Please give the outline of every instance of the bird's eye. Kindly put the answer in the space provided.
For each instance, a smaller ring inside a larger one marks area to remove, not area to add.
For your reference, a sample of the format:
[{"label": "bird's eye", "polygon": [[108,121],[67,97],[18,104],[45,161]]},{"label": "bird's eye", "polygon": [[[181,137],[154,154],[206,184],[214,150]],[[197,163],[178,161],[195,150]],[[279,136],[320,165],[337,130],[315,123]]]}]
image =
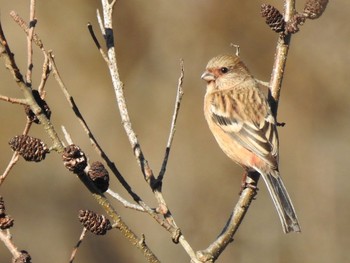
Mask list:
[{"label": "bird's eye", "polygon": [[230,70],[226,67],[222,67],[221,69],[220,67],[220,71],[225,74],[226,73]]}]

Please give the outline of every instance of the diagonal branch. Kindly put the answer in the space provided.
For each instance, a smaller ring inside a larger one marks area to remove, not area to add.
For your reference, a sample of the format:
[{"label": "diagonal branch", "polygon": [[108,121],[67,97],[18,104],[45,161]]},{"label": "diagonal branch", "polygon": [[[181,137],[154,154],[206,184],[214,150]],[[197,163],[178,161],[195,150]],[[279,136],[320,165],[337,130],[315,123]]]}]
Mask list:
[{"label": "diagonal branch", "polygon": [[[204,250],[197,251],[197,258],[202,262],[215,262],[216,260],[221,254],[225,249],[229,243],[233,242],[233,237],[238,229],[246,214],[250,205],[256,195],[257,187],[246,187],[242,192],[239,199],[234,208],[227,222],[222,231],[219,235],[209,247]],[[246,183],[253,186],[257,185],[259,178],[259,173],[250,173],[247,178]]]},{"label": "diagonal branch", "polygon": [[181,68],[181,73],[178,81],[177,94],[174,111],[168,140],[167,145],[165,152],[165,154],[160,172],[157,178],[157,179],[160,183],[163,179],[164,175],[165,174],[169,156],[172,143],[175,134],[175,130],[176,122],[181,103],[182,97],[184,93],[182,88],[184,76],[184,68],[183,61],[182,59],[180,64]]},{"label": "diagonal branch", "polygon": [[[278,106],[282,84],[287,58],[288,53],[290,45],[291,37],[291,33],[286,34],[280,34],[277,43],[275,55],[274,63],[269,85],[270,87],[268,95],[268,100],[275,118],[277,117]],[[295,0],[285,0],[285,10],[284,15],[286,23],[292,18],[295,13]]]},{"label": "diagonal branch", "polygon": [[[15,165],[17,162],[19,158],[19,154],[16,150],[16,152],[14,152],[10,161],[2,175],[0,175],[0,187],[4,181],[9,174],[11,170]],[[27,135],[31,127],[32,123],[28,118],[23,132],[22,133],[23,135]]]}]

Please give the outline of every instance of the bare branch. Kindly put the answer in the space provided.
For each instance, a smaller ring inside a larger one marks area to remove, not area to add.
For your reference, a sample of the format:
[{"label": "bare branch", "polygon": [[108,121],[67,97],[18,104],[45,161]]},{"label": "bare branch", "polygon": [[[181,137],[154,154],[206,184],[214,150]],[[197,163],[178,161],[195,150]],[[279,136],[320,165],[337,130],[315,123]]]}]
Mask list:
[{"label": "bare branch", "polygon": [[29,22],[30,20],[29,26],[29,30],[27,36],[27,68],[26,81],[29,86],[31,86],[32,80],[32,75],[33,63],[32,59],[33,53],[32,45],[34,30],[36,23],[37,22],[35,18],[35,0],[31,0],[30,3],[30,17]]},{"label": "bare branch", "polygon": [[88,25],[88,29],[91,36],[95,44],[102,56],[106,63],[109,63],[108,58],[106,54],[103,49],[102,49],[100,44],[94,32],[92,25],[89,22]]},{"label": "bare branch", "polygon": [[[12,157],[4,172],[0,177],[0,187],[4,181],[9,174],[11,170],[15,165],[17,162],[19,158],[19,154],[18,152],[14,152]],[[32,122],[27,119],[27,121],[24,129],[22,134],[25,135],[27,135],[29,131],[32,124]]]},{"label": "bare branch", "polygon": [[83,229],[78,241],[71,254],[71,256],[69,262],[69,263],[73,263],[74,260],[77,252],[86,234],[87,230],[84,226]]},{"label": "bare branch", "polygon": [[[27,24],[15,11],[11,11],[10,14],[10,15],[17,24],[24,30],[27,35],[29,34],[30,29]],[[37,35],[38,34],[33,33],[32,39],[35,44],[41,49],[44,50],[44,47],[42,42]]]},{"label": "bare branch", "polygon": [[165,173],[168,160],[172,143],[175,134],[175,130],[176,122],[181,103],[182,98],[184,94],[182,84],[183,86],[184,73],[184,69],[183,60],[181,60],[180,63],[181,69],[181,73],[178,81],[177,94],[176,98],[174,111],[168,140],[167,145],[165,152],[165,154],[160,172],[158,177],[157,178],[157,179],[160,183],[163,179]]},{"label": "bare branch", "polygon": [[42,74],[40,83],[38,87],[38,91],[42,99],[44,99],[44,88],[51,71],[50,66],[49,60],[46,52],[44,52],[44,61],[42,69]]},{"label": "bare branch", "polygon": [[[277,116],[278,104],[281,90],[284,72],[291,38],[291,33],[285,35],[283,32],[278,39],[276,49],[275,58],[269,86],[270,86],[268,97],[269,102],[273,113],[276,118]],[[292,18],[295,13],[295,0],[285,0],[285,14],[284,12],[285,21],[287,22]]]},{"label": "bare branch", "polygon": [[97,10],[96,12],[97,16],[98,22],[102,35],[105,36],[105,30],[102,19],[101,15],[98,9]]},{"label": "bare branch", "polygon": [[8,230],[6,231],[1,231],[0,229],[0,239],[5,245],[13,256],[13,258],[18,258],[21,254],[21,253],[13,242],[10,232]]},{"label": "bare branch", "polygon": [[144,208],[142,206],[133,204],[129,202],[120,196],[118,193],[114,192],[110,189],[109,188],[106,192],[112,196],[112,197],[118,201],[126,208],[128,208],[142,212],[146,212]]},{"label": "bare branch", "polygon": [[27,101],[25,99],[13,98],[1,95],[0,96],[0,100],[1,100],[15,104],[23,105],[27,105]]},{"label": "bare branch", "polygon": [[[233,237],[240,225],[243,220],[246,213],[252,201],[256,194],[256,187],[246,187],[242,192],[239,199],[224,228],[220,234],[216,239],[207,249],[203,250],[197,252],[198,259],[202,262],[213,262],[217,259],[227,246],[231,242],[233,241]],[[259,179],[259,173],[250,173],[246,180],[246,184],[256,186]]]},{"label": "bare branch", "polygon": [[0,187],[4,181],[13,167],[17,162],[19,158],[19,154],[18,152],[14,152],[12,157],[9,163],[4,172],[0,177]]}]

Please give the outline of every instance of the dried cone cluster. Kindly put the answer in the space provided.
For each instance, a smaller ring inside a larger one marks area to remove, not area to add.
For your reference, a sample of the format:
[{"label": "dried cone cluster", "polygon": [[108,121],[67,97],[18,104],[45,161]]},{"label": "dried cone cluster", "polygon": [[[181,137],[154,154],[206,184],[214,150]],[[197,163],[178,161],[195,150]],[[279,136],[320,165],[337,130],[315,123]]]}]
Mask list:
[{"label": "dried cone cluster", "polygon": [[310,19],[316,19],[320,17],[326,8],[327,4],[328,4],[328,0],[308,0],[305,4],[304,10],[303,12],[304,16],[305,16]]},{"label": "dried cone cluster", "polygon": [[261,14],[265,19],[266,24],[274,31],[278,33],[284,32],[285,23],[283,15],[280,13],[278,9],[271,5],[267,4],[262,4],[261,7]]},{"label": "dried cone cluster", "polygon": [[44,160],[46,155],[49,151],[47,147],[40,139],[36,138],[26,135],[19,135],[14,137],[8,142],[13,150],[18,152],[26,161],[30,161],[39,162],[43,160]]},{"label": "dried cone cluster", "polygon": [[112,228],[109,220],[103,215],[99,215],[89,210],[80,210],[79,213],[79,219],[80,221],[86,229],[93,233],[97,235],[105,235],[107,231],[111,229]]},{"label": "dried cone cluster", "polygon": [[89,170],[88,174],[90,178],[94,183],[95,185],[102,193],[106,191],[109,187],[109,174],[102,163],[97,161],[97,162],[92,163],[92,164]]},{"label": "dried cone cluster", "polygon": [[261,4],[261,14],[265,19],[266,24],[274,31],[278,33],[288,34],[291,33],[295,33],[299,31],[299,26],[303,24],[306,19],[315,19],[320,17],[325,10],[329,0],[307,0],[304,9],[302,13],[297,13],[287,22],[285,22],[284,17],[279,11],[278,9],[271,5],[267,4]]},{"label": "dried cone cluster", "polygon": [[20,256],[16,258],[14,258],[12,259],[12,263],[31,263],[31,257],[27,251],[23,250],[22,249]]},{"label": "dried cone cluster", "polygon": [[84,153],[77,145],[72,144],[66,147],[65,148],[62,157],[64,165],[67,169],[77,174],[78,174],[82,173],[87,165],[87,158]]},{"label": "dried cone cluster", "polygon": [[[45,100],[42,99],[38,91],[36,90],[32,90],[32,93],[35,100],[47,118],[50,119],[51,115],[51,111]],[[27,104],[25,107],[24,105],[25,112],[30,121],[35,122],[33,123],[39,124],[40,122],[36,115],[34,113]]]},{"label": "dried cone cluster", "polygon": [[14,219],[10,216],[6,214],[5,210],[5,206],[4,201],[1,195],[0,197],[0,229],[2,230],[7,229],[13,226],[14,222]]}]

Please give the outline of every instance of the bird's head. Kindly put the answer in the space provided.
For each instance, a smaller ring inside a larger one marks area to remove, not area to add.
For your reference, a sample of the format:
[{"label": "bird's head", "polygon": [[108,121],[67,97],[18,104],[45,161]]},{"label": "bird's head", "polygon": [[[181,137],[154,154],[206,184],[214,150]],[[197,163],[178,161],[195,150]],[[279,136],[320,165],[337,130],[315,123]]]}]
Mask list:
[{"label": "bird's head", "polygon": [[218,89],[224,89],[227,87],[232,87],[236,83],[238,84],[249,76],[251,76],[247,68],[238,56],[234,55],[220,55],[211,59],[208,63],[206,67],[206,71],[202,74],[201,78],[207,82],[207,89],[213,90]]}]

